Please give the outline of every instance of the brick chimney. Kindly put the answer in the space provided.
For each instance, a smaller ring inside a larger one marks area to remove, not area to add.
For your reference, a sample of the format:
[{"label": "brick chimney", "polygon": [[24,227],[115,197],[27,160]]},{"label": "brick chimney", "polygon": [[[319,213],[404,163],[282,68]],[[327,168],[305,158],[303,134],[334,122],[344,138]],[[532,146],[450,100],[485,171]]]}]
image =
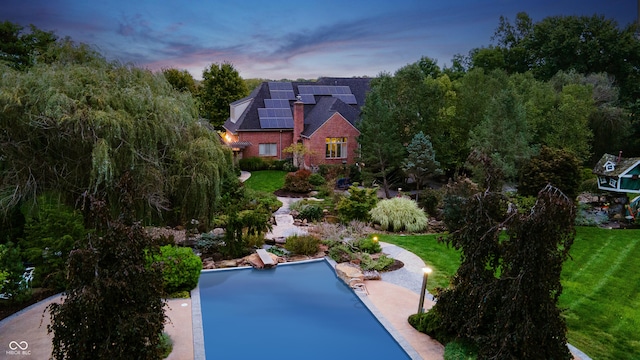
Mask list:
[{"label": "brick chimney", "polygon": [[301,138],[301,134],[304,129],[304,103],[298,99],[294,104],[293,119],[294,124],[293,131],[293,143],[297,143]]}]

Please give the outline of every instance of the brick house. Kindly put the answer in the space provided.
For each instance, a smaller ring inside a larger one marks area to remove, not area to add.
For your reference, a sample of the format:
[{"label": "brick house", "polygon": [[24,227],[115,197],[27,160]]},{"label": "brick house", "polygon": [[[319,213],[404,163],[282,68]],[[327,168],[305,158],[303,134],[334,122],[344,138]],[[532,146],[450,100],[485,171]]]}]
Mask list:
[{"label": "brick house", "polygon": [[224,124],[225,131],[224,140],[233,150],[237,158],[260,157],[275,159],[283,159],[291,157],[284,149],[297,142],[301,143],[312,153],[305,158],[305,167],[312,167],[321,164],[351,164],[356,162],[357,138],[360,133],[356,127],[370,82],[369,78],[321,78],[316,82],[263,82],[247,97],[230,104],[230,116]]}]

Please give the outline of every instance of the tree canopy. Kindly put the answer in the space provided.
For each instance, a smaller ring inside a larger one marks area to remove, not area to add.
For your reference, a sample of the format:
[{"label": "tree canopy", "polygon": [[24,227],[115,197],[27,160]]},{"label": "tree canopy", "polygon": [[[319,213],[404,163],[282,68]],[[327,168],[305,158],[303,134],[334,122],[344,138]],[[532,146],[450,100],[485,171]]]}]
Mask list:
[{"label": "tree canopy", "polygon": [[404,155],[403,138],[403,129],[393,114],[397,106],[392,94],[393,81],[390,75],[383,74],[378,78],[372,81],[372,88],[367,97],[366,104],[363,108],[362,120],[359,125],[360,134],[358,138],[361,160],[364,164],[363,171],[371,176],[380,177],[386,197],[391,197],[389,190],[393,174],[399,169],[400,163]]},{"label": "tree canopy", "polygon": [[167,80],[172,86],[175,89],[182,92],[187,91],[192,94],[197,95],[197,87],[194,79],[192,75],[186,70],[180,70],[173,68],[162,69],[162,72]]},{"label": "tree canopy", "polygon": [[110,196],[117,196],[112,185],[126,172],[134,178],[137,212],[142,215],[159,215],[169,210],[172,217],[186,219],[195,218],[207,223],[220,195],[220,183],[232,173],[231,152],[222,146],[217,135],[198,123],[196,104],[191,94],[175,91],[162,74],[108,61],[85,46],[78,46],[65,39],[47,52],[50,61],[37,63],[22,72],[4,66],[0,80],[0,207],[5,213],[22,202],[37,199],[37,195],[49,191],[61,193],[68,204],[74,205],[81,194],[105,192]]},{"label": "tree canopy", "polygon": [[220,128],[229,116],[230,104],[235,101],[247,96],[249,92],[246,84],[232,64],[226,62],[221,64],[212,64],[203,71],[202,87],[199,95],[201,116],[209,120],[216,128]]},{"label": "tree canopy", "polygon": [[37,57],[45,53],[52,44],[56,42],[57,38],[54,33],[41,30],[32,25],[29,27],[29,31],[25,32],[23,27],[19,25],[8,21],[5,21],[0,24],[0,62],[15,69],[23,70],[33,65]]}]

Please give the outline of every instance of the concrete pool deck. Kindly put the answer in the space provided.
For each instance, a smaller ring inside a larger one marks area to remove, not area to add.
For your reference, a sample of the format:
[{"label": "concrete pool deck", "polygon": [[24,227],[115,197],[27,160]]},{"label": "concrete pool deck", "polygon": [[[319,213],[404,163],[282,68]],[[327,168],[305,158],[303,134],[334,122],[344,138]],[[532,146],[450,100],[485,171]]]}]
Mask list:
[{"label": "concrete pool deck", "polygon": [[[362,295],[361,299],[369,306],[383,324],[392,327],[394,331],[416,351],[410,356],[415,359],[443,359],[443,346],[410,326],[406,320],[409,315],[416,312],[420,296],[410,288],[420,287],[421,275],[421,267],[409,270],[409,266],[420,266],[420,262],[412,260],[413,254],[403,252],[393,245],[383,244],[384,251],[397,258],[405,263],[405,267],[390,273],[383,274],[383,280],[365,281],[370,295]],[[14,341],[18,343],[25,341],[28,345],[28,355],[10,355],[11,359],[45,360],[50,358],[52,335],[47,334],[47,326],[49,322],[49,315],[44,311],[51,302],[60,302],[62,298],[59,294],[29,307],[7,318],[0,321],[0,355],[11,351],[10,344]],[[204,346],[203,339],[199,339],[197,332],[192,328],[202,322],[199,312],[199,294],[195,293],[192,299],[167,299],[166,313],[169,320],[164,328],[173,341],[174,349],[167,360],[189,360],[198,358]],[[425,302],[425,307],[429,308],[433,304],[428,298]],[[389,277],[395,284],[384,279]]]},{"label": "concrete pool deck", "polygon": [[[49,318],[49,313],[45,312],[48,305],[54,302],[60,303],[62,296],[55,295],[33,305],[15,314],[0,321],[0,358],[12,359],[46,360],[50,359],[52,347],[51,343],[53,336],[47,333],[47,327],[50,323]],[[166,309],[168,320],[164,330],[170,335],[174,345],[174,349],[167,360],[194,360],[194,349],[193,344],[191,299],[168,299]],[[22,346],[17,348],[16,343]]]}]

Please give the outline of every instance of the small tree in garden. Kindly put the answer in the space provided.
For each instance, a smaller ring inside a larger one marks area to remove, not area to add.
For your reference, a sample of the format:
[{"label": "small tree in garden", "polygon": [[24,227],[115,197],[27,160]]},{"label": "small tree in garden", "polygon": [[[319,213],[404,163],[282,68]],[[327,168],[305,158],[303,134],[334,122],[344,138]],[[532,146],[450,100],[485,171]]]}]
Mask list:
[{"label": "small tree in garden", "polygon": [[420,130],[413,138],[411,142],[407,147],[408,155],[405,159],[402,166],[403,170],[415,181],[417,190],[421,189],[427,177],[442,174],[442,170],[440,168],[440,164],[435,158],[435,153],[430,138],[421,131]]},{"label": "small tree in garden", "polygon": [[542,189],[549,184],[558,188],[570,198],[574,199],[577,197],[581,183],[581,178],[580,166],[578,158],[568,151],[543,146],[539,155],[533,157],[523,165],[519,173],[518,194],[525,196],[534,196]]},{"label": "small tree in garden", "polygon": [[294,143],[282,150],[283,153],[291,154],[293,158],[293,165],[299,169],[303,169],[305,165],[305,157],[308,155],[313,155],[316,153],[310,149],[306,147],[301,143]]},{"label": "small tree in garden", "polygon": [[147,255],[155,256],[159,250],[139,222],[135,222],[131,217],[132,205],[130,178],[126,177],[119,185],[122,214],[117,220],[109,216],[106,202],[93,198],[87,200],[84,206],[89,207],[97,232],[80,241],[70,255],[68,265],[69,284],[64,302],[49,304],[51,323],[47,328],[49,333],[53,333],[52,346],[52,358],[60,359],[159,359],[161,354],[159,343],[165,320],[161,269],[157,264],[147,266]]},{"label": "small tree in garden", "polygon": [[539,193],[535,205],[530,209],[519,210],[500,193],[489,192],[479,193],[458,204],[461,208],[461,212],[451,212],[444,218],[451,232],[445,241],[462,252],[461,264],[452,282],[453,288],[439,291],[437,304],[430,311],[432,318],[439,318],[440,323],[433,332],[446,333],[453,337],[473,342],[477,345],[480,358],[504,359],[570,359],[571,355],[566,345],[566,324],[558,307],[558,301],[562,291],[560,280],[563,262],[567,259],[575,235],[573,226],[575,215],[575,208],[572,200],[554,187],[547,186]]},{"label": "small tree in garden", "polygon": [[367,221],[370,219],[369,211],[374,208],[378,201],[376,189],[366,188],[359,188],[356,183],[355,185],[349,187],[348,195],[340,198],[336,208],[340,218],[343,223],[347,223],[354,220]]}]

